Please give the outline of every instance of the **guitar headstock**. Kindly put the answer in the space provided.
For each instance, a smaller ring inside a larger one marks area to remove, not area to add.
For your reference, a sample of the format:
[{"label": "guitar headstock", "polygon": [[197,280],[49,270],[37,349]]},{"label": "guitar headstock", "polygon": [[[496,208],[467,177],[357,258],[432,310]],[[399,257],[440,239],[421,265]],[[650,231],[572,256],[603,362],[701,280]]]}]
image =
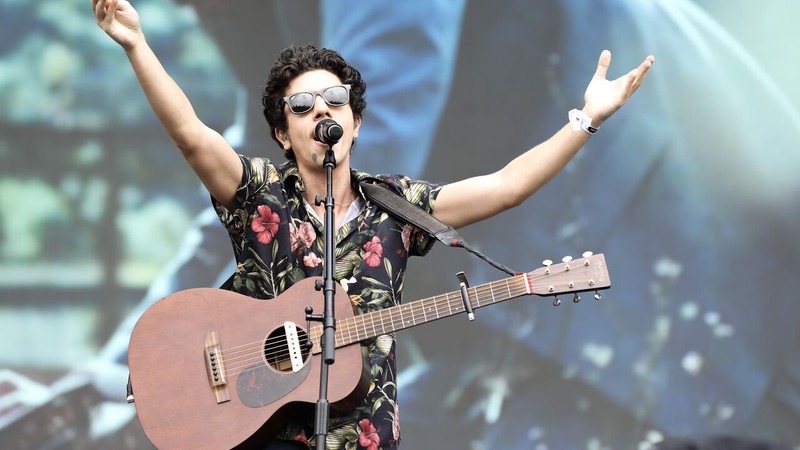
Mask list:
[{"label": "guitar headstock", "polygon": [[[543,261],[544,266],[528,273],[531,280],[533,294],[546,296],[589,291],[597,291],[610,288],[610,279],[603,254],[594,254],[585,251],[582,258],[572,260],[570,257],[565,257],[561,263],[555,264],[548,260]],[[595,298],[599,299],[599,294],[595,294]],[[554,302],[556,306],[560,301]],[[580,299],[576,296],[575,301]]]}]

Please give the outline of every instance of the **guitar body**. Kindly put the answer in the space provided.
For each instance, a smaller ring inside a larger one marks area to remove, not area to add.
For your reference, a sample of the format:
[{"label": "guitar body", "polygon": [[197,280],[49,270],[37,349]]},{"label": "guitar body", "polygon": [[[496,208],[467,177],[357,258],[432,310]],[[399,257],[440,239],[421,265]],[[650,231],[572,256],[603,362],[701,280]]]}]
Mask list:
[{"label": "guitar body", "polygon": [[[270,349],[274,343],[287,340],[283,322],[293,321],[302,337],[306,336],[305,306],[312,306],[317,315],[323,311],[323,293],[314,289],[314,278],[301,281],[274,300],[259,300],[224,290],[204,288],[181,291],[158,301],[143,314],[132,332],[129,350],[131,381],[138,417],[148,438],[159,449],[205,449],[260,448],[278,432],[281,426],[301,415],[306,420],[313,418],[314,404],[319,396],[320,354],[304,351],[302,368],[274,360]],[[336,349],[335,362],[329,369],[328,399],[335,410],[352,410],[364,399],[369,383],[359,344]],[[354,316],[350,301],[345,292],[336,294],[335,312],[338,320]],[[221,372],[225,374],[222,382],[214,381]]]}]

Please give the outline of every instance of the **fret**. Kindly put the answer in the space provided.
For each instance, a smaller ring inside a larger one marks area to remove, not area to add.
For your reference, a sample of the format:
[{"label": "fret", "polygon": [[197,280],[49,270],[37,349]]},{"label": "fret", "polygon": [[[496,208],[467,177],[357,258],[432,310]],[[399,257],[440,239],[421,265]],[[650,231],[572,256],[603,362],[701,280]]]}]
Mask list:
[{"label": "fret", "polygon": [[449,312],[448,316],[449,315],[453,315],[452,306],[449,297],[450,294],[448,293],[444,295],[446,299]]},{"label": "fret", "polygon": [[480,297],[477,291],[477,287],[473,287],[473,295],[469,300],[471,303],[471,299],[474,298],[475,298],[476,304],[475,302],[475,307],[479,307],[481,306],[480,301]]},{"label": "fret", "polygon": [[393,321],[395,324],[394,328],[397,330],[404,328],[405,323],[403,311],[402,307],[398,308],[396,316],[394,320]]},{"label": "fret", "polygon": [[493,284],[495,283],[489,283],[489,286],[492,303],[496,303],[495,294],[494,295]]},{"label": "fret", "polygon": [[455,305],[451,303],[451,307],[455,307],[455,313],[459,313],[460,311],[463,307],[463,303],[461,298],[460,293],[449,293],[447,294],[448,300],[448,302],[452,302],[450,298],[451,294],[455,296],[457,301],[456,300]]},{"label": "fret", "polygon": [[354,341],[352,336],[351,331],[349,326],[346,326],[346,327],[350,341],[351,342],[357,342],[355,341]]},{"label": "fret", "polygon": [[512,298],[512,296],[509,283],[509,279],[508,278],[504,280],[508,291],[508,298]]},{"label": "fret", "polygon": [[395,330],[392,317],[395,308],[389,308],[391,309],[381,311],[381,316],[382,322],[384,325],[384,335],[386,332],[385,319],[388,319],[389,325],[389,332],[393,332]]},{"label": "fret", "polygon": [[412,323],[412,325],[410,326],[416,325],[416,320],[414,312],[414,304],[412,303],[410,303],[406,306],[408,306],[408,312],[410,316]]},{"label": "fret", "polygon": [[[357,337],[359,341],[360,341],[368,337],[368,334],[365,326],[365,322],[363,318],[361,317],[354,317],[353,320],[354,329],[356,330]],[[360,328],[363,328],[364,332],[365,333],[363,337],[360,334]],[[361,327],[358,326],[361,325]]]},{"label": "fret", "polygon": [[396,322],[396,317],[395,319],[396,313],[400,312],[400,308],[392,308],[390,311],[390,318],[391,330],[394,331],[398,330],[398,328]]},{"label": "fret", "polygon": [[424,300],[419,302],[423,313],[423,318],[424,322],[428,322],[427,315],[425,309],[425,302]]},{"label": "fret", "polygon": [[366,325],[366,321],[363,317],[363,316],[359,318],[362,326],[364,330],[365,334],[364,338],[366,339],[366,338],[370,336],[370,334],[367,329]]},{"label": "fret", "polygon": [[382,310],[379,314],[380,321],[382,329],[382,333],[385,334],[386,334],[385,324],[383,319],[383,312]]},{"label": "fret", "polygon": [[[422,308],[422,303],[418,302],[415,302],[411,304],[411,315],[414,316],[414,323],[416,326],[417,320],[417,315],[414,311],[414,305],[419,306],[417,307]],[[425,311],[423,311],[421,316],[425,317]],[[425,320],[423,320],[422,323],[425,323]]]},{"label": "fret", "polygon": [[[342,337],[342,341],[349,343],[355,342],[350,334],[350,331],[346,320],[343,320],[337,324],[337,329],[338,327]],[[324,334],[324,326],[321,326],[320,339],[322,339],[322,334]]]}]

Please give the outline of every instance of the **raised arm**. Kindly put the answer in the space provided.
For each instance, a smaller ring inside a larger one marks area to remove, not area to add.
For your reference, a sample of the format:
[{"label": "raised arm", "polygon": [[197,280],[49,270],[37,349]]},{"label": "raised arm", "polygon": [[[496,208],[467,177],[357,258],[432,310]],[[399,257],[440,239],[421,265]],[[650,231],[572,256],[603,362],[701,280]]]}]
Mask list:
[{"label": "raised arm", "polygon": [[168,74],[147,43],[141,28],[138,14],[127,0],[91,0],[97,24],[125,50],[145,94],[154,112],[191,167],[214,198],[227,207],[231,207],[235,192],[241,179],[241,164],[235,152],[219,133],[211,129],[199,120],[185,94]]},{"label": "raised arm", "polygon": [[[576,130],[568,123],[549,139],[527,151],[513,160],[500,170],[491,174],[470,178],[446,185],[440,192],[434,207],[434,215],[443,222],[456,228],[465,226],[490,217],[520,204],[541,188],[561,170],[587,141],[591,135],[581,129]],[[605,78],[611,59],[611,53],[606,50],[601,53],[596,71],[584,95],[585,105],[582,110],[584,115],[592,119],[591,126],[597,128],[609,117],[627,102],[628,98],[639,88],[655,59],[650,55],[636,68],[613,81]]]}]

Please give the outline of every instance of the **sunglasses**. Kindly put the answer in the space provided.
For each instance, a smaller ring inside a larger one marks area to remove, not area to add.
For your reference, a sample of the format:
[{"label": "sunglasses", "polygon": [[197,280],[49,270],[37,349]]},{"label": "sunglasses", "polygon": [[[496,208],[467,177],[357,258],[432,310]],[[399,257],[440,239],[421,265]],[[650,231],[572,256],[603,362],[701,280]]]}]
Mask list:
[{"label": "sunglasses", "polygon": [[351,85],[346,84],[328,87],[320,90],[309,92],[300,92],[282,98],[289,106],[290,111],[294,114],[302,114],[308,112],[313,108],[317,94],[329,105],[336,107],[345,105],[349,103],[349,94]]}]

